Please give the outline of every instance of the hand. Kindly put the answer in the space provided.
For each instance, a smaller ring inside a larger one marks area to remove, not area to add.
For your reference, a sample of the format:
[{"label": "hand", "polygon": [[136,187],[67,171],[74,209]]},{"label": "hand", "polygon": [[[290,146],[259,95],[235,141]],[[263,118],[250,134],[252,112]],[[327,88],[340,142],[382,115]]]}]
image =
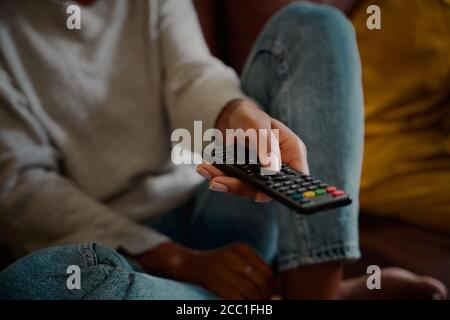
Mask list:
[{"label": "hand", "polygon": [[273,279],[273,271],[251,247],[243,243],[239,243],[209,251],[199,251],[186,248],[172,242],[168,242],[161,245],[156,248],[134,258],[147,270],[152,273],[179,281],[192,283],[200,286],[212,292],[225,299],[267,299],[272,295]]},{"label": "hand", "polygon": [[[240,128],[244,130],[251,129],[265,129],[269,132],[275,129],[279,129],[279,141],[271,139],[274,136],[270,134],[267,137],[268,152],[278,153],[278,159],[286,163],[295,169],[307,174],[309,174],[307,159],[306,147],[299,137],[281,122],[271,117],[260,109],[254,102],[247,100],[236,100],[227,105],[224,110],[219,116],[217,123],[217,127],[225,135],[226,129],[236,129]],[[203,163],[197,167],[197,172],[210,181],[209,184],[211,190],[222,192],[228,192],[242,196],[254,197],[255,201],[262,202],[271,201],[270,197],[235,178],[226,176],[222,171],[207,163]],[[261,155],[258,150],[259,157]]]}]

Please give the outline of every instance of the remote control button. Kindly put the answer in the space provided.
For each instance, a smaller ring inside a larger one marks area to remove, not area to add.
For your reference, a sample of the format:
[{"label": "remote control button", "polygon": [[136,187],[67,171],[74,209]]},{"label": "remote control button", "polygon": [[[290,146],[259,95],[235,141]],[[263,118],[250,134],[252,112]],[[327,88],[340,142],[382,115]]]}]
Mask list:
[{"label": "remote control button", "polygon": [[309,186],[307,189],[311,191],[313,191],[317,189],[318,189],[318,187],[313,185],[314,186]]},{"label": "remote control button", "polygon": [[308,182],[312,182],[315,180],[311,177],[307,177],[305,180]]},{"label": "remote control button", "polygon": [[284,193],[287,195],[288,195],[288,196],[293,194],[297,192],[294,190],[288,190]]},{"label": "remote control button", "polygon": [[329,186],[325,183],[322,183],[318,186],[322,189],[324,189],[328,187]]},{"label": "remote control button", "polygon": [[315,196],[315,192],[313,191],[306,191],[308,192],[304,192],[303,195],[305,198],[314,198]]},{"label": "remote control button", "polygon": [[288,177],[284,176],[272,176],[272,180],[277,181],[284,181],[288,180]]},{"label": "remote control button", "polygon": [[316,185],[320,185],[321,183],[321,181],[319,180],[316,180],[312,181],[312,184]]},{"label": "remote control button", "polygon": [[294,184],[292,185],[291,186],[292,189],[296,189],[301,186],[298,184]]},{"label": "remote control button", "polygon": [[291,198],[296,201],[302,199],[303,197],[303,195],[298,193],[296,193],[292,195]]},{"label": "remote control button", "polygon": [[307,187],[311,186],[311,183],[309,182],[305,182],[300,185],[303,187]]},{"label": "remote control button", "polygon": [[278,187],[277,191],[282,192],[290,189],[289,188],[288,186],[284,186],[279,188]]},{"label": "remote control button", "polygon": [[326,192],[328,193],[332,193],[337,190],[335,186],[330,186],[326,188]]},{"label": "remote control button", "polygon": [[301,204],[306,204],[311,202],[311,200],[306,198],[304,198],[299,201]]},{"label": "remote control button", "polygon": [[337,190],[332,193],[333,197],[336,197],[345,195],[345,192],[340,190]]},{"label": "remote control button", "polygon": [[291,181],[288,181],[284,182],[284,185],[291,185],[295,182]]},{"label": "remote control button", "polygon": [[272,186],[272,187],[277,188],[282,186],[282,183],[274,183]]},{"label": "remote control button", "polygon": [[296,192],[303,193],[307,191],[307,188],[300,188],[296,190],[298,191]]},{"label": "remote control button", "polygon": [[294,182],[297,183],[303,183],[304,181],[304,179],[298,178],[299,179],[295,179]]},{"label": "remote control button", "polygon": [[327,192],[323,189],[317,189],[319,190],[315,190],[316,195],[319,196],[327,194],[325,193]]}]

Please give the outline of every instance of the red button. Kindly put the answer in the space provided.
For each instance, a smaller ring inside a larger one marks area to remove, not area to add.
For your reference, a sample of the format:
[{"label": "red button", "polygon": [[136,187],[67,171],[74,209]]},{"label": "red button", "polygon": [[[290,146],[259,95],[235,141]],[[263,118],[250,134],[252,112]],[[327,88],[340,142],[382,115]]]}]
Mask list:
[{"label": "red button", "polygon": [[326,188],[326,192],[328,193],[332,193],[336,191],[337,190],[335,186],[330,186]]},{"label": "red button", "polygon": [[341,196],[345,194],[345,192],[340,190],[337,190],[335,191],[331,194],[335,197]]}]

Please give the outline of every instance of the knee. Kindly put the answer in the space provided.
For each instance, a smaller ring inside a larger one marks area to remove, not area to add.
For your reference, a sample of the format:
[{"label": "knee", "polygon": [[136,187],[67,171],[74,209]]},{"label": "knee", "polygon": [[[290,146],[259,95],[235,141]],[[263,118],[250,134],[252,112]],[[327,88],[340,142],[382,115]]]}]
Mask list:
[{"label": "knee", "polygon": [[0,299],[31,299],[48,298],[41,295],[48,291],[47,283],[57,275],[61,275],[67,272],[64,266],[77,265],[81,265],[82,261],[78,251],[78,246],[72,245],[53,247],[37,251],[22,258],[13,263],[0,273]]},{"label": "knee", "polygon": [[[345,40],[353,40],[356,36],[352,25],[343,12],[329,5],[306,3],[302,3],[294,2],[282,8],[272,19],[270,23],[277,31],[280,37],[288,35],[292,35],[298,39],[291,39],[293,44],[302,41],[312,41],[316,42],[322,39],[326,39],[329,43],[341,43]],[[335,39],[336,41],[329,42],[330,39]]]},{"label": "knee", "polygon": [[[82,245],[68,245],[52,247],[35,252],[18,260],[0,273],[0,299],[78,299],[100,283],[103,282],[108,272],[118,267],[123,270],[124,263],[124,259],[113,250],[103,246],[93,243]],[[69,277],[77,272],[72,266],[76,266],[80,276],[81,282],[81,290],[71,290],[66,283]]]}]

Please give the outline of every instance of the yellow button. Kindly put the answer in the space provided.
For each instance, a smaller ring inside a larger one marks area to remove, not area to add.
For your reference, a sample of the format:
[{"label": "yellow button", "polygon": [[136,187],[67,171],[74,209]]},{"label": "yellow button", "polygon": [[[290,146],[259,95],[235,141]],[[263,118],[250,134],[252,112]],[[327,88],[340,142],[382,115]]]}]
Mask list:
[{"label": "yellow button", "polygon": [[306,191],[308,192],[304,192],[303,195],[305,198],[314,198],[315,196],[315,192],[313,191]]}]

